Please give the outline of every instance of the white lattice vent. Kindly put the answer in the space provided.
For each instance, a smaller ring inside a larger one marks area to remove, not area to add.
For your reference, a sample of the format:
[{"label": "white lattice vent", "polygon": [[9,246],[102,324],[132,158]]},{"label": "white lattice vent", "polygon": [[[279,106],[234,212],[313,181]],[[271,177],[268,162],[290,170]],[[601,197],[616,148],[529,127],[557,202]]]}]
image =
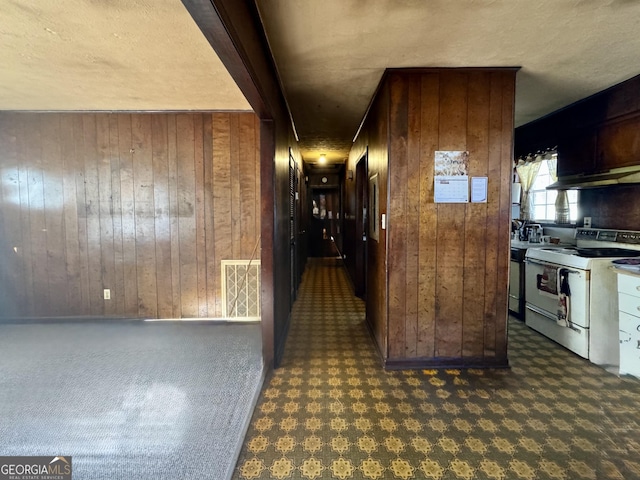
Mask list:
[{"label": "white lattice vent", "polygon": [[260,260],[222,260],[222,283],[223,317],[234,320],[251,321],[260,320],[261,314],[260,292],[261,288],[260,277]]}]

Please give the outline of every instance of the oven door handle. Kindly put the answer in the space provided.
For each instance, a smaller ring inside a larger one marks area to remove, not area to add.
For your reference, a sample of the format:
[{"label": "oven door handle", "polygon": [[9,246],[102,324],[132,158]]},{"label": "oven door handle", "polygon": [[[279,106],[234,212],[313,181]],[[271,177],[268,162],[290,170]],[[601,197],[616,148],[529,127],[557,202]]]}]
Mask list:
[{"label": "oven door handle", "polygon": [[[551,313],[534,305],[527,302],[525,308],[555,323],[557,323],[558,318]],[[582,333],[580,329],[576,328],[569,319],[569,324],[568,328],[576,332]]]},{"label": "oven door handle", "polygon": [[526,304],[526,309],[530,310],[548,319],[553,321],[557,321],[557,316],[555,316],[549,312],[532,304],[528,302]]},{"label": "oven door handle", "polygon": [[525,263],[544,267],[550,267],[558,269],[563,269],[567,271],[568,273],[573,274],[578,274],[583,273],[583,272],[576,270],[572,270],[569,268],[559,264],[549,263],[538,261],[527,259],[526,258]]}]

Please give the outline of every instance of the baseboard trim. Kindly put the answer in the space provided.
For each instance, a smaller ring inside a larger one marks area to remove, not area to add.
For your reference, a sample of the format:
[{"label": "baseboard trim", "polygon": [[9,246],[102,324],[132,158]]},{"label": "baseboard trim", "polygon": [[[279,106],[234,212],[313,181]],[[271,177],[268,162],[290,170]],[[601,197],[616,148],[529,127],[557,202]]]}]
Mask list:
[{"label": "baseboard trim", "polygon": [[439,369],[452,368],[476,368],[480,369],[493,368],[510,368],[508,359],[504,359],[477,357],[454,358],[444,357],[436,357],[434,358],[423,358],[401,359],[389,358],[383,361],[384,368],[388,370],[417,369],[424,369],[435,368]]}]

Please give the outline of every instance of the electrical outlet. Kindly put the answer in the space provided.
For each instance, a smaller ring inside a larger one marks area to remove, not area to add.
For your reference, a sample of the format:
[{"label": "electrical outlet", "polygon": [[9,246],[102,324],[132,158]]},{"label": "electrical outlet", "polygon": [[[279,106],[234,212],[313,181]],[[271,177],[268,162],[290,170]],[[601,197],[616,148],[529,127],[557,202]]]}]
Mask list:
[{"label": "electrical outlet", "polygon": [[104,289],[103,292],[103,298],[106,300],[110,300],[111,298],[111,296],[110,289]]},{"label": "electrical outlet", "polygon": [[583,224],[584,228],[589,228],[591,227],[591,223],[592,217],[584,217],[584,219]]}]

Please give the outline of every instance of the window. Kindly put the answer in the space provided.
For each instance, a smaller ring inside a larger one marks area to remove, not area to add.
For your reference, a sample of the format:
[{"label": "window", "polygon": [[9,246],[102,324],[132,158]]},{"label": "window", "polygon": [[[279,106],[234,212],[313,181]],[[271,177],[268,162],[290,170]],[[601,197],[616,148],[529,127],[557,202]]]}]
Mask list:
[{"label": "window", "polygon": [[[538,174],[530,191],[532,206],[532,220],[543,222],[553,222],[555,219],[555,203],[557,195],[557,190],[546,190],[546,187],[554,182],[549,172],[549,165],[547,161],[542,161],[540,167]],[[576,221],[578,214],[578,194],[577,190],[568,190],[567,194],[569,202],[570,214],[570,221]]]}]

